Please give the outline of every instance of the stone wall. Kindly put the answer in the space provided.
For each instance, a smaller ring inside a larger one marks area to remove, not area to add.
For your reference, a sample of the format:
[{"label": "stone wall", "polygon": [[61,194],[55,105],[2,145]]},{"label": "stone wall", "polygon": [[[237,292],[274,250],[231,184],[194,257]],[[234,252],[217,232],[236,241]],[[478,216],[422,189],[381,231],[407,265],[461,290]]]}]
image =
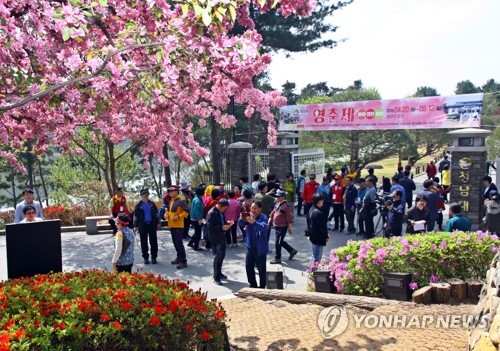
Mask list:
[{"label": "stone wall", "polygon": [[239,179],[242,176],[249,176],[249,181],[251,184],[252,180],[250,173],[249,175],[248,162],[248,155],[249,151],[253,148],[252,144],[244,142],[236,142],[228,146],[229,152],[230,174],[230,181],[232,186],[240,184]]},{"label": "stone wall", "polygon": [[269,150],[269,162],[270,172],[277,175],[282,184],[285,182],[286,177],[291,171],[291,153],[296,149],[272,147]]},{"label": "stone wall", "polygon": [[486,282],[483,286],[480,297],[479,303],[473,311],[473,321],[469,327],[467,351],[489,351],[500,350],[500,261],[500,257],[498,253],[493,260],[491,267],[487,273]]}]

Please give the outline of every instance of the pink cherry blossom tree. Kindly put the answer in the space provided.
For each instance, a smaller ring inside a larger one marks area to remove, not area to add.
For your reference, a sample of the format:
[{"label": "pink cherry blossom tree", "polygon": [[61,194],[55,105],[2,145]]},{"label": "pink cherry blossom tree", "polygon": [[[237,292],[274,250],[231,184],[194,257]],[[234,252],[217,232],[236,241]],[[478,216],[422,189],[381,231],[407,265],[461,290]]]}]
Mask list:
[{"label": "pink cherry blossom tree", "polygon": [[[71,147],[77,127],[84,126],[96,131],[95,138],[104,138],[115,144],[129,138],[140,145],[146,161],[151,154],[168,166],[162,151],[165,143],[185,162],[192,162],[192,151],[204,156],[208,153],[193,137],[192,128],[204,128],[211,117],[225,129],[234,125],[236,118],[226,112],[231,96],[237,104],[247,104],[246,116],[251,117],[256,110],[269,125],[268,140],[273,145],[276,140],[275,119],[269,108],[284,105],[285,99],[276,91],[264,93],[253,86],[252,79],[267,68],[271,60],[270,56],[258,53],[261,38],[248,14],[249,0],[184,0],[172,2],[161,0],[53,0],[0,0],[0,146],[0,156],[10,159],[11,166],[23,167],[17,162],[16,153],[27,140],[33,140],[35,153],[43,153],[48,144],[57,144],[69,153],[83,153],[81,149]],[[258,0],[256,6],[263,12],[274,8],[283,15],[310,16],[316,0]],[[241,35],[229,34],[236,20],[248,29]]]}]

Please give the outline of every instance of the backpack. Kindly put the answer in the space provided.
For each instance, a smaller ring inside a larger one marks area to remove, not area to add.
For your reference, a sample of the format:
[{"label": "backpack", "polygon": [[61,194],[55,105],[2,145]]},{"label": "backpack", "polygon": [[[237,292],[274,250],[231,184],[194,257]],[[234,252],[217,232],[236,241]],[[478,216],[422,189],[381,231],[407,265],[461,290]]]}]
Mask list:
[{"label": "backpack", "polygon": [[127,238],[125,234],[122,232],[123,243],[122,244],[122,251],[120,255],[120,257],[124,255],[130,246],[131,245],[131,241]]}]

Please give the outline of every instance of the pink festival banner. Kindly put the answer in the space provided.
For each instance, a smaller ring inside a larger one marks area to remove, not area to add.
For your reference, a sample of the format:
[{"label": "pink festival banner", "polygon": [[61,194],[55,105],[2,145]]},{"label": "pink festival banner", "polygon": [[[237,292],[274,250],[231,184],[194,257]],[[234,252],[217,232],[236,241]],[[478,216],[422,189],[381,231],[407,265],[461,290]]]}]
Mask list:
[{"label": "pink festival banner", "polygon": [[288,131],[358,130],[419,129],[480,127],[480,120],[483,103],[483,94],[463,94],[463,95],[381,100],[285,106],[280,109],[278,131]]}]

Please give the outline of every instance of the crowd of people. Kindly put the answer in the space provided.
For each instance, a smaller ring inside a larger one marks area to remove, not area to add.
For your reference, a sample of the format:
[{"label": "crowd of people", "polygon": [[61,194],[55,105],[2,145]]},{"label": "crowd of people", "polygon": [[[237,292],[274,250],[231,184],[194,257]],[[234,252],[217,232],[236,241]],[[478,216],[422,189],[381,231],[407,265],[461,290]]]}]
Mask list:
[{"label": "crowd of people", "polygon": [[[407,234],[421,233],[437,229],[451,232],[455,230],[471,231],[471,221],[462,215],[460,203],[449,203],[449,219],[443,227],[443,212],[448,201],[447,195],[451,188],[450,162],[446,155],[436,168],[432,161],[426,171],[428,179],[423,182],[424,190],[414,196],[416,188],[410,166],[398,168],[398,172],[390,179],[383,177],[380,186],[374,169],[370,168],[364,178],[360,169],[351,170],[345,165],[338,174],[330,168],[318,184],[315,175],[302,170],[296,180],[291,172],[282,184],[275,174],[268,174],[265,182],[257,173],[250,184],[247,176],[240,177],[239,183],[230,189],[223,183],[216,185],[200,184],[194,191],[187,182],[169,187],[160,207],[150,200],[148,189],[140,189],[141,200],[136,203],[132,210],[128,205],[122,189],[118,188],[109,203],[110,224],[116,237],[112,266],[118,272],[131,272],[134,261],[134,239],[136,235],[140,238],[141,253],[145,264],[157,264],[158,250],[157,232],[160,228],[162,220],[167,222],[176,255],[170,262],[178,269],[187,268],[188,262],[184,240],[188,241],[186,246],[195,252],[209,250],[213,252],[213,282],[219,286],[226,277],[222,270],[227,247],[238,247],[242,241],[246,247],[245,265],[249,286],[264,288],[266,283],[267,254],[274,252],[274,257],[269,264],[282,264],[282,251],[288,252],[288,259],[292,260],[299,251],[286,241],[286,237],[294,232],[294,217],[306,216],[307,229],[305,233],[311,244],[311,263],[321,261],[323,250],[333,232],[361,235],[368,240],[380,233],[385,236],[402,236],[405,223]],[[484,229],[494,233],[500,233],[500,207],[497,189],[490,176],[484,176],[483,181],[485,206]],[[32,189],[24,189],[23,200],[16,208],[15,223],[42,221],[43,217],[41,206],[34,198]],[[270,250],[271,231],[274,231],[274,250]],[[255,277],[256,267],[259,275],[259,283]],[[377,224],[373,220],[380,214]],[[439,170],[441,181],[436,175]]]}]

